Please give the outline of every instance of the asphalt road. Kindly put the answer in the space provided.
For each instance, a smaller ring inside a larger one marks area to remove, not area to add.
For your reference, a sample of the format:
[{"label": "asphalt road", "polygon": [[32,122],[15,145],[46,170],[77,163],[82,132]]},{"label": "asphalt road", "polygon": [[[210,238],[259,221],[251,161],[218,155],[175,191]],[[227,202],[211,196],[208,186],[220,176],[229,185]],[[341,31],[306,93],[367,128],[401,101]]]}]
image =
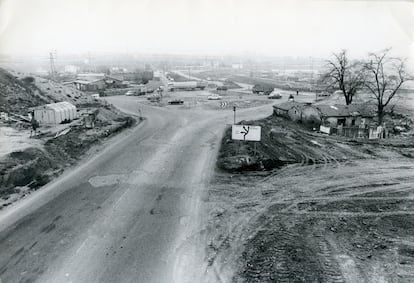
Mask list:
[{"label": "asphalt road", "polygon": [[[89,158],[77,168],[69,171],[37,192],[0,213],[0,282],[199,282],[214,281],[206,271],[205,265],[203,234],[204,225],[203,194],[214,170],[216,156],[225,124],[231,122],[233,113],[229,110],[212,112],[187,109],[159,108],[138,104],[135,97],[113,97],[108,100],[124,111],[137,114],[139,107],[147,119],[137,127],[126,132],[115,138],[95,156]],[[264,117],[271,113],[271,106],[266,106],[239,112],[239,119]]]}]

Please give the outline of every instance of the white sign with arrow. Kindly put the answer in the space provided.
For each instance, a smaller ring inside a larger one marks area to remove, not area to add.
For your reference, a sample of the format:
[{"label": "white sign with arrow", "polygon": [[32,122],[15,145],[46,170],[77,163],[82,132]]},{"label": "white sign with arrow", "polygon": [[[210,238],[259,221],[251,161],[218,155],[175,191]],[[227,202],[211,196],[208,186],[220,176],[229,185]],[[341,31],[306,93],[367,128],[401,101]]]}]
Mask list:
[{"label": "white sign with arrow", "polygon": [[261,128],[260,126],[242,125],[232,125],[232,139],[234,140],[255,141],[260,141],[261,139]]}]

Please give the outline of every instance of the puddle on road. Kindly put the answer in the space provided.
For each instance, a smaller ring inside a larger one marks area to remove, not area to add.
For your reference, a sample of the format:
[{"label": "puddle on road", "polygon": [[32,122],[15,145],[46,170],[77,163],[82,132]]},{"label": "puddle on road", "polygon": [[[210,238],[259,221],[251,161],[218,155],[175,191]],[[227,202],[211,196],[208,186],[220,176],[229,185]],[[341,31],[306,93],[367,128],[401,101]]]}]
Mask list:
[{"label": "puddle on road", "polygon": [[143,184],[142,183],[145,177],[146,178],[152,178],[155,173],[144,171],[146,170],[134,170],[136,171],[129,172],[126,174],[111,174],[91,177],[88,181],[93,187],[97,187],[110,186],[122,183],[125,183],[133,185],[139,183]]},{"label": "puddle on road", "polygon": [[110,174],[112,175],[99,176],[95,176],[89,179],[89,183],[94,187],[99,187],[115,185],[121,183],[125,182],[128,180],[129,176],[125,174]]}]

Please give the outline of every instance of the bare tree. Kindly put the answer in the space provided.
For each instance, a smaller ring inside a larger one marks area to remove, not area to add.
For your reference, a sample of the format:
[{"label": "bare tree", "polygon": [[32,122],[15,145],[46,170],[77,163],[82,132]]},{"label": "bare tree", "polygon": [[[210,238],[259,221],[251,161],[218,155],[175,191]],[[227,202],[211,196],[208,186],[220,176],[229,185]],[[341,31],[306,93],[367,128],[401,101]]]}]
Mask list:
[{"label": "bare tree", "polygon": [[329,84],[328,88],[336,88],[342,91],[342,93],[345,99],[346,105],[348,105],[352,103],[353,98],[357,92],[363,88],[364,82],[364,74],[361,62],[353,61],[352,62],[348,59],[347,50],[342,50],[341,52],[333,54],[333,60],[328,60],[327,64],[328,70],[322,77],[322,81],[330,83]]},{"label": "bare tree", "polygon": [[390,57],[389,54],[390,49],[387,49],[378,53],[370,53],[367,61],[364,65],[365,75],[365,80],[364,84],[369,91],[373,96],[377,105],[378,124],[382,124],[385,112],[384,111],[391,101],[397,94],[404,82],[405,82],[414,78],[408,74],[405,69],[405,62],[399,58]]}]

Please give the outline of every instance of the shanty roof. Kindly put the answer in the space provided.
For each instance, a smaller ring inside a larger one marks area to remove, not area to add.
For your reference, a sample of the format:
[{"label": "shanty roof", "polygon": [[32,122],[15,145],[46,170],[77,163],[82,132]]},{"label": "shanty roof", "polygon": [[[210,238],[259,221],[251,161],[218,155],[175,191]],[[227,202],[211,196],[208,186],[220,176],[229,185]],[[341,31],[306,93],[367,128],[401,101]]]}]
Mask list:
[{"label": "shanty roof", "polygon": [[47,104],[33,108],[36,109],[46,109],[44,108],[52,109],[56,111],[58,111],[66,109],[75,109],[76,111],[76,106],[66,101],[62,101],[64,102],[60,102]]},{"label": "shanty roof", "polygon": [[371,117],[375,117],[375,105],[367,103],[359,104],[343,105],[339,104],[331,105],[311,105],[306,103],[302,103],[293,101],[290,101],[279,104],[272,106],[276,109],[287,111],[294,107],[301,110],[306,106],[312,107],[316,109],[320,112],[322,116],[329,117],[345,117],[354,116]]},{"label": "shanty roof", "polygon": [[106,75],[105,78],[107,80],[113,80],[120,81],[120,82],[124,81],[124,79],[123,74],[114,74],[110,75]]},{"label": "shanty roof", "polygon": [[93,80],[77,80],[73,81],[73,83],[77,83],[86,85],[95,83],[99,81],[101,81],[104,79],[97,79]]},{"label": "shanty roof", "polygon": [[363,103],[365,104],[360,104],[342,105],[338,104],[332,105],[320,105],[314,106],[320,111],[321,115],[328,117],[342,117],[355,116],[370,117],[374,117],[375,115],[375,110],[372,104]]},{"label": "shanty roof", "polygon": [[323,116],[334,117],[338,117],[357,116],[361,114],[354,108],[356,107],[349,107],[345,105],[318,105],[317,108]]},{"label": "shanty roof", "polygon": [[83,84],[88,84],[88,82],[91,83],[105,79],[105,74],[103,73],[85,73],[81,74],[78,74],[76,80],[74,81]]},{"label": "shanty roof", "polygon": [[295,107],[299,109],[301,109],[305,106],[307,106],[307,104],[303,103],[301,103],[293,101],[290,101],[286,102],[272,106],[275,108],[280,109],[285,111],[289,111],[291,108]]},{"label": "shanty roof", "polygon": [[92,80],[97,79],[101,79],[105,78],[105,74],[103,73],[81,73],[77,75],[77,77],[82,79],[89,80],[90,77]]}]

